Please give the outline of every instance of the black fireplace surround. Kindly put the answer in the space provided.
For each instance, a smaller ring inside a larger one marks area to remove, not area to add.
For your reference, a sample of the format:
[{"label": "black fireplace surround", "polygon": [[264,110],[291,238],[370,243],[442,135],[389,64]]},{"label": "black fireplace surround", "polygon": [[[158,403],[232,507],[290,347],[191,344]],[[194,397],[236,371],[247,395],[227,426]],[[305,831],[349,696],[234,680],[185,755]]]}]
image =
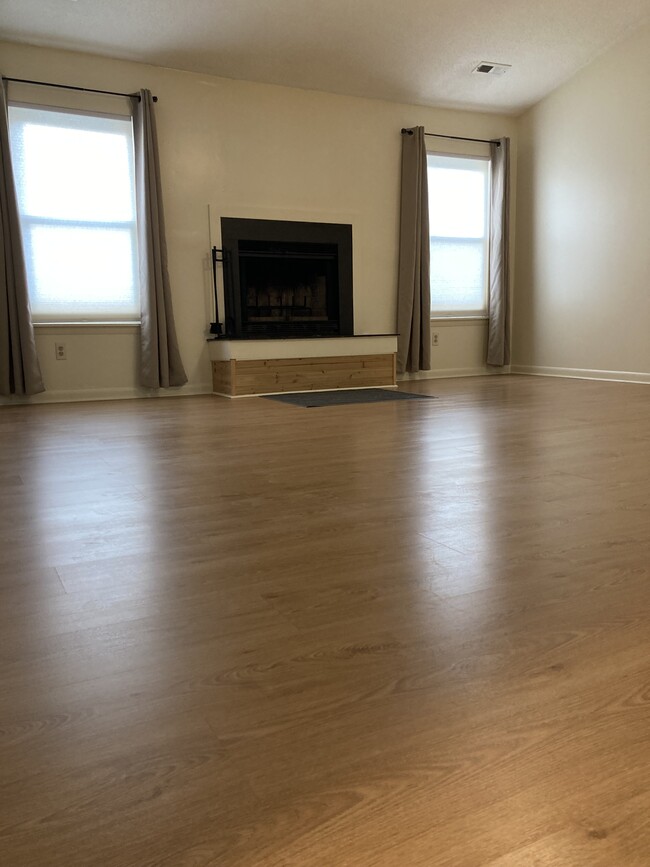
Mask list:
[{"label": "black fireplace surround", "polygon": [[272,338],[353,336],[352,251],[352,226],[343,224],[224,218],[221,222],[224,274],[225,338]]}]

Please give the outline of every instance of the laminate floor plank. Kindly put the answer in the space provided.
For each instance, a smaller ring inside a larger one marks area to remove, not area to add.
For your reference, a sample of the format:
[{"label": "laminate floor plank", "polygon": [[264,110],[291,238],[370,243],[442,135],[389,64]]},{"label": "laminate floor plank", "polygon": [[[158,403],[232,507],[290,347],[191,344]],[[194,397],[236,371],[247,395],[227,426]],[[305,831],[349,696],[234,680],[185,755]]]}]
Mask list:
[{"label": "laminate floor plank", "polygon": [[503,376],[410,382],[402,387],[438,400],[302,409],[258,398],[234,401],[211,397],[2,408],[0,416],[0,863],[9,867],[589,867],[645,867],[650,861],[648,770],[650,763],[650,390],[644,385]]}]

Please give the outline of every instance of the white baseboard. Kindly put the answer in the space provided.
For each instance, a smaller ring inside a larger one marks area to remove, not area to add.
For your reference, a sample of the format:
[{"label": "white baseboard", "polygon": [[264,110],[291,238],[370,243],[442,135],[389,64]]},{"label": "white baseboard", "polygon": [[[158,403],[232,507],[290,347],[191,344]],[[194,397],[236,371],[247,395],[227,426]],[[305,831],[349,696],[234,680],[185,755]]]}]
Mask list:
[{"label": "white baseboard", "polygon": [[149,389],[137,387],[73,389],[69,390],[47,390],[40,394],[28,397],[18,396],[8,398],[0,397],[0,406],[9,406],[77,402],[170,397],[177,397],[208,394],[212,394],[212,386],[210,382],[204,384],[186,385],[179,388],[161,389]]},{"label": "white baseboard", "polygon": [[397,378],[398,382],[445,378],[484,376],[501,375],[510,373],[510,367],[496,368],[490,368],[482,366],[473,368],[454,368],[434,370],[428,370],[411,373],[398,374]]},{"label": "white baseboard", "polygon": [[512,364],[511,373],[516,374],[580,379],[650,384],[650,373],[642,372],[618,371],[555,367],[522,365]]}]

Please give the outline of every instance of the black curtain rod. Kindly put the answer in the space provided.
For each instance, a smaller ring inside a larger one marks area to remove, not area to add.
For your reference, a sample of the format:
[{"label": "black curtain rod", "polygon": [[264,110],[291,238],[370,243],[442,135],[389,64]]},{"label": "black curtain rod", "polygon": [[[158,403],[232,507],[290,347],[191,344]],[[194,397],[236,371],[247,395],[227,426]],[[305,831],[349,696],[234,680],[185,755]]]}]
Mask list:
[{"label": "black curtain rod", "polygon": [[[490,140],[457,136],[441,134],[436,134],[425,132],[425,136],[436,137],[442,137],[448,139],[476,142],[485,143],[489,144],[494,143],[499,147],[501,143],[497,140]],[[405,128],[401,128],[401,134],[413,135],[413,130]]]},{"label": "black curtain rod", "polygon": [[[128,93],[109,91],[75,86],[65,85],[48,82],[7,77],[3,76],[3,80],[16,83],[22,83],[40,86],[45,86],[76,91],[86,92],[134,98],[140,98],[139,93]],[[152,96],[153,102],[157,102],[158,96]]]}]

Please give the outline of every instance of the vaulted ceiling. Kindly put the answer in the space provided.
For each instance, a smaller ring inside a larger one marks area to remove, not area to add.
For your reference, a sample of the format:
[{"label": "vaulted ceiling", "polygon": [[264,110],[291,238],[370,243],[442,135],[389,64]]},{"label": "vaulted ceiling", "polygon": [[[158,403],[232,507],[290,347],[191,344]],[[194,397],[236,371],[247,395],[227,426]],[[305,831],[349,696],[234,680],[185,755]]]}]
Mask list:
[{"label": "vaulted ceiling", "polygon": [[[146,0],[3,0],[0,9],[0,38],[228,77],[411,103],[517,113],[539,100],[610,46],[624,37],[650,17],[650,0],[410,0]],[[471,73],[480,61],[498,61],[512,66],[504,77]]]}]

